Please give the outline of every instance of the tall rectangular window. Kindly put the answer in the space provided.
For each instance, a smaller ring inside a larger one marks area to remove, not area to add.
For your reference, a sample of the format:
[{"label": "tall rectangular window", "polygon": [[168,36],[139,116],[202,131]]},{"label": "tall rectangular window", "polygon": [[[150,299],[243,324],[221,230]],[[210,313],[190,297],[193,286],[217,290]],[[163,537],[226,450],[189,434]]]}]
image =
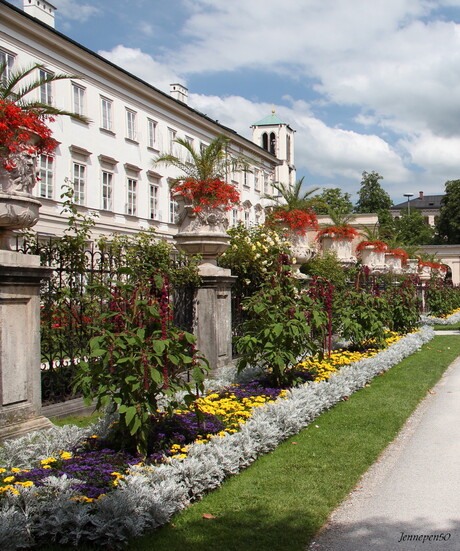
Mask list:
[{"label": "tall rectangular window", "polygon": [[151,119],[148,119],[148,147],[152,148],[156,148],[157,140],[157,122]]},{"label": "tall rectangular window", "polygon": [[135,141],[137,140],[136,125],[136,112],[127,109],[126,112],[126,137],[131,140]]},{"label": "tall rectangular window", "polygon": [[129,178],[127,180],[127,195],[126,214],[136,216],[137,190],[137,180]]},{"label": "tall rectangular window", "polygon": [[254,188],[256,192],[260,191],[260,182],[259,177],[260,171],[257,169],[255,169],[254,172]]},{"label": "tall rectangular window", "polygon": [[102,170],[102,209],[105,210],[111,211],[112,209],[113,182],[113,174],[110,172]]},{"label": "tall rectangular window", "polygon": [[86,166],[82,164],[74,162],[73,165],[73,174],[74,196],[74,203],[80,205],[84,205],[85,197],[85,186],[86,170]]},{"label": "tall rectangular window", "polygon": [[173,155],[175,155],[176,147],[175,141],[177,134],[176,130],[168,129],[169,143],[169,153]]},{"label": "tall rectangular window", "polygon": [[84,115],[85,107],[84,103],[85,99],[85,88],[72,83],[72,96],[73,112],[79,115]]},{"label": "tall rectangular window", "polygon": [[176,224],[178,223],[178,205],[176,201],[172,195],[170,195],[169,210],[169,223]]},{"label": "tall rectangular window", "polygon": [[237,226],[239,221],[238,220],[238,208],[237,210],[236,208],[232,210],[232,224],[233,226]]},{"label": "tall rectangular window", "polygon": [[[40,85],[39,90],[40,98],[40,102],[45,104],[52,105],[53,101],[52,94],[52,87],[51,82],[44,82]],[[39,73],[39,77],[40,81],[44,81],[44,80],[53,76],[53,73],[40,68]]]},{"label": "tall rectangular window", "polygon": [[6,82],[10,77],[14,62],[14,56],[0,49],[0,66],[4,67],[3,73],[1,77],[1,82]]},{"label": "tall rectangular window", "polygon": [[112,131],[113,124],[112,117],[112,110],[113,102],[107,98],[101,97],[101,127],[106,130]]},{"label": "tall rectangular window", "polygon": [[50,156],[45,155],[41,155],[39,159],[39,166],[40,188],[40,197],[49,199],[53,199],[53,187],[54,165],[54,158]]},{"label": "tall rectangular window", "polygon": [[155,184],[149,184],[149,219],[159,220],[159,186]]}]

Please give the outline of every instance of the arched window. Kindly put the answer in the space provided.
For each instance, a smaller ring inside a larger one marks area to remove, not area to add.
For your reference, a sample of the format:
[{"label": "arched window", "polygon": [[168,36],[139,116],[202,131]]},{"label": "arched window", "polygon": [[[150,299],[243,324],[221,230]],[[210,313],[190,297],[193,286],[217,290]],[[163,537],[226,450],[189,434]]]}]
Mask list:
[{"label": "arched window", "polygon": [[262,148],[268,151],[268,136],[266,132],[262,134]]},{"label": "arched window", "polygon": [[276,153],[276,137],[274,132],[270,133],[270,146],[269,150],[274,156]]}]

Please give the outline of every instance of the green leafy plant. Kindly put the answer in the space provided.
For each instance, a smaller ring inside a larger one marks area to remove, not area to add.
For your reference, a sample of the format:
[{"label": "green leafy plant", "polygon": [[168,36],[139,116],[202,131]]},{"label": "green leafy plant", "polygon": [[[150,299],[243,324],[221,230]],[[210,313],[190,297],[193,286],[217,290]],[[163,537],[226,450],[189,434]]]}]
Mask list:
[{"label": "green leafy plant", "polygon": [[[327,324],[327,316],[323,309],[317,305],[307,292],[299,289],[297,280],[293,278],[285,265],[278,275],[261,287],[260,291],[242,301],[247,318],[242,324],[242,335],[236,338],[236,348],[241,357],[236,364],[240,372],[248,366],[258,366],[266,372],[276,385],[285,385],[288,381],[288,375],[294,366],[307,356],[322,352],[323,335]],[[315,334],[320,334],[321,338],[314,338]]]},{"label": "green leafy plant", "polygon": [[[106,301],[106,310],[101,314],[96,335],[91,339],[89,358],[80,364],[75,386],[83,392],[87,404],[96,399],[97,410],[114,404],[121,416],[117,429],[120,439],[130,448],[142,455],[146,454],[151,416],[157,413],[160,397],[166,398],[165,408],[170,411],[177,406],[176,394],[180,391],[185,392],[185,403],[191,403],[197,396],[191,389],[201,390],[208,364],[204,357],[195,351],[195,336],[173,327],[169,297],[169,286],[166,278],[159,273],[152,275],[149,282],[143,282],[136,279],[136,273],[129,268],[124,268],[127,281],[114,281],[110,287],[100,286],[98,290]],[[191,377],[192,384],[185,381]]]}]

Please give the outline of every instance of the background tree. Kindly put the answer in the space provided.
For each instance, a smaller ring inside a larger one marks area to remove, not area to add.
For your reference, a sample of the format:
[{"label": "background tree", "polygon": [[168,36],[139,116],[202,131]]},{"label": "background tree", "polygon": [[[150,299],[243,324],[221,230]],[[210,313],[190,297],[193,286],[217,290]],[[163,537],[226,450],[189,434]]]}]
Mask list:
[{"label": "background tree", "polygon": [[445,182],[445,194],[441,201],[441,205],[440,214],[436,222],[437,239],[440,243],[451,244],[456,244],[460,243],[460,180],[453,180]]},{"label": "background tree", "polygon": [[351,196],[349,193],[345,193],[339,188],[322,188],[322,192],[314,197],[319,203],[313,206],[316,213],[325,215],[329,214],[329,210],[331,209],[336,212],[340,212],[346,214],[353,212],[353,205],[351,201]]},{"label": "background tree", "polygon": [[423,216],[420,211],[413,209],[408,213],[407,208],[401,212],[400,218],[394,220],[394,238],[400,243],[406,246],[423,245],[431,244],[435,232],[433,228],[426,223]]},{"label": "background tree", "polygon": [[383,211],[387,212],[393,203],[388,193],[384,191],[379,182],[379,180],[383,179],[383,176],[374,171],[370,173],[364,171],[362,174],[361,188],[358,193],[359,197],[355,210],[356,213],[376,213],[378,214]]}]

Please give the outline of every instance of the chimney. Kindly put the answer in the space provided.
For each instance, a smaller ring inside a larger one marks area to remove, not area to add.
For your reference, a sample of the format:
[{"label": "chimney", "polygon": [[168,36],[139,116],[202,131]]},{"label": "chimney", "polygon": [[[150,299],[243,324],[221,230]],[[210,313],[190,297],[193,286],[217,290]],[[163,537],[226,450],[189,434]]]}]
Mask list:
[{"label": "chimney", "polygon": [[424,195],[424,192],[423,191],[419,191],[419,199],[423,199]]},{"label": "chimney", "polygon": [[55,26],[55,13],[56,7],[46,0],[23,0],[23,8],[24,12],[33,17],[54,28]]},{"label": "chimney", "polygon": [[180,84],[176,83],[172,84],[170,84],[170,94],[173,98],[182,102],[186,104],[188,104],[188,89],[184,86]]}]

